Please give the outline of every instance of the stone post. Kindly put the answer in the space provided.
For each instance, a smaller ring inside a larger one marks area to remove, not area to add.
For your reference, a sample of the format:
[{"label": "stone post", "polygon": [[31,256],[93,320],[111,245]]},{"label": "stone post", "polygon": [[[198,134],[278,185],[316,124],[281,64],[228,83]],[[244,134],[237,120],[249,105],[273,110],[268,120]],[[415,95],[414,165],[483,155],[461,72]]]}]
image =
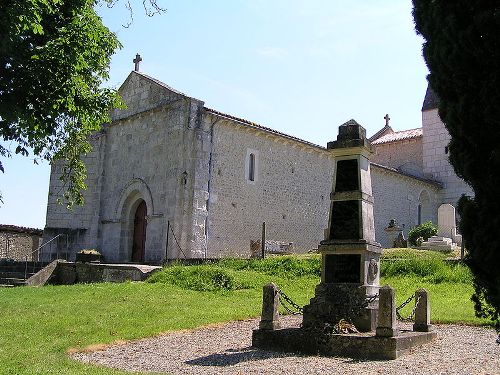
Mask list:
[{"label": "stone post", "polygon": [[424,332],[428,332],[432,330],[432,326],[430,324],[430,305],[428,296],[428,292],[424,289],[420,289],[415,292],[415,301],[418,302],[415,313],[415,322],[413,326],[413,331]]},{"label": "stone post", "polygon": [[378,324],[376,330],[376,336],[387,337],[391,337],[397,335],[396,324],[395,290],[388,285],[386,285],[379,289],[379,301],[378,320]]},{"label": "stone post", "polygon": [[278,308],[279,300],[278,288],[273,282],[263,286],[263,296],[262,313],[261,320],[259,324],[259,329],[264,330],[274,330],[280,328]]}]

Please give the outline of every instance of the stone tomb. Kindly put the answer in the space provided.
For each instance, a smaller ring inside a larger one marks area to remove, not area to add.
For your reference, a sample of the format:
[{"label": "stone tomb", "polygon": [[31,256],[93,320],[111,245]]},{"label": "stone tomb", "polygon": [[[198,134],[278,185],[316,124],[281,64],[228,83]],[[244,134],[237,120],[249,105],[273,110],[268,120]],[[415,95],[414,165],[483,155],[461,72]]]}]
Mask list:
[{"label": "stone tomb", "polygon": [[423,242],[419,248],[446,252],[452,252],[456,247],[461,245],[462,241],[462,236],[457,232],[455,208],[450,204],[442,204],[438,210],[438,235],[430,237],[427,241]]},{"label": "stone tomb", "polygon": [[[436,338],[436,332],[430,332],[428,298],[419,296],[416,300],[425,302],[414,307],[426,310],[415,314],[421,321],[413,329],[427,332],[402,332],[395,329],[395,292],[389,287],[384,287],[379,294],[380,262],[381,247],[375,240],[374,231],[373,208],[369,159],[372,147],[366,138],[365,129],[352,120],[340,126],[337,141],[328,143],[328,147],[335,156],[336,164],[331,200],[329,226],[319,247],[322,259],[321,280],[315,290],[315,295],[303,310],[302,328],[278,329],[277,306],[269,306],[270,302],[277,305],[279,290],[272,284],[265,286],[262,322],[258,330],[254,330],[252,338],[253,346],[270,349],[288,350],[314,354],[333,355],[382,359],[394,359],[416,345],[420,345]],[[331,330],[343,319],[352,322],[361,333],[346,334],[336,334]]]}]

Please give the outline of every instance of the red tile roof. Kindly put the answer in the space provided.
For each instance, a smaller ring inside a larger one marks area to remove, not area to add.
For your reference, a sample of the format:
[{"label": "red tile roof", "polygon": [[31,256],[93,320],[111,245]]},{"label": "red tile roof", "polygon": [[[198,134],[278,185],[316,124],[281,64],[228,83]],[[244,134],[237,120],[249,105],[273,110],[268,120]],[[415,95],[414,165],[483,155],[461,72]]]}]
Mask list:
[{"label": "red tile roof", "polygon": [[413,129],[395,132],[387,134],[371,142],[373,146],[374,145],[393,142],[422,137],[422,128],[416,128],[418,129]]}]

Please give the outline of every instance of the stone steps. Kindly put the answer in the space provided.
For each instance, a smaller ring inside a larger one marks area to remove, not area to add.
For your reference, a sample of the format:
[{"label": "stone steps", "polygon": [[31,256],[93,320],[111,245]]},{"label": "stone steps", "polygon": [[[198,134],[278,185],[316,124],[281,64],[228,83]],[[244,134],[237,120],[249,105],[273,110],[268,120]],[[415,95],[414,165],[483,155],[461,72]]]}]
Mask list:
[{"label": "stone steps", "polygon": [[[21,261],[7,261],[3,260],[5,261],[0,261],[0,286],[22,286],[26,285],[26,280],[33,275],[43,268],[48,263],[44,262],[27,262]],[[26,273],[26,279],[25,278],[25,271]]]}]

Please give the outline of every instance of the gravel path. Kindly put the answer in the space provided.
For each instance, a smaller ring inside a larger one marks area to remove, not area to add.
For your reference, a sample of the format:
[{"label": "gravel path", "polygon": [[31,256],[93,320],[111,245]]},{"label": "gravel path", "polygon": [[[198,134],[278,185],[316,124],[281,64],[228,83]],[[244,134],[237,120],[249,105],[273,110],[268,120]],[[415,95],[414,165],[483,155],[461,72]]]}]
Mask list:
[{"label": "gravel path", "polygon": [[[392,361],[363,361],[347,358],[308,356],[286,353],[279,353],[251,348],[251,331],[258,326],[258,320],[247,320],[186,331],[172,332],[155,337],[112,346],[100,351],[72,354],[73,358],[84,362],[98,364],[129,371],[152,372],[175,374],[434,374],[490,374],[500,375],[500,345],[495,343],[496,335],[495,330],[479,327],[448,325],[437,325],[438,338],[432,343],[414,350],[409,354]],[[283,326],[297,326],[302,318],[290,316],[281,318]]]}]

